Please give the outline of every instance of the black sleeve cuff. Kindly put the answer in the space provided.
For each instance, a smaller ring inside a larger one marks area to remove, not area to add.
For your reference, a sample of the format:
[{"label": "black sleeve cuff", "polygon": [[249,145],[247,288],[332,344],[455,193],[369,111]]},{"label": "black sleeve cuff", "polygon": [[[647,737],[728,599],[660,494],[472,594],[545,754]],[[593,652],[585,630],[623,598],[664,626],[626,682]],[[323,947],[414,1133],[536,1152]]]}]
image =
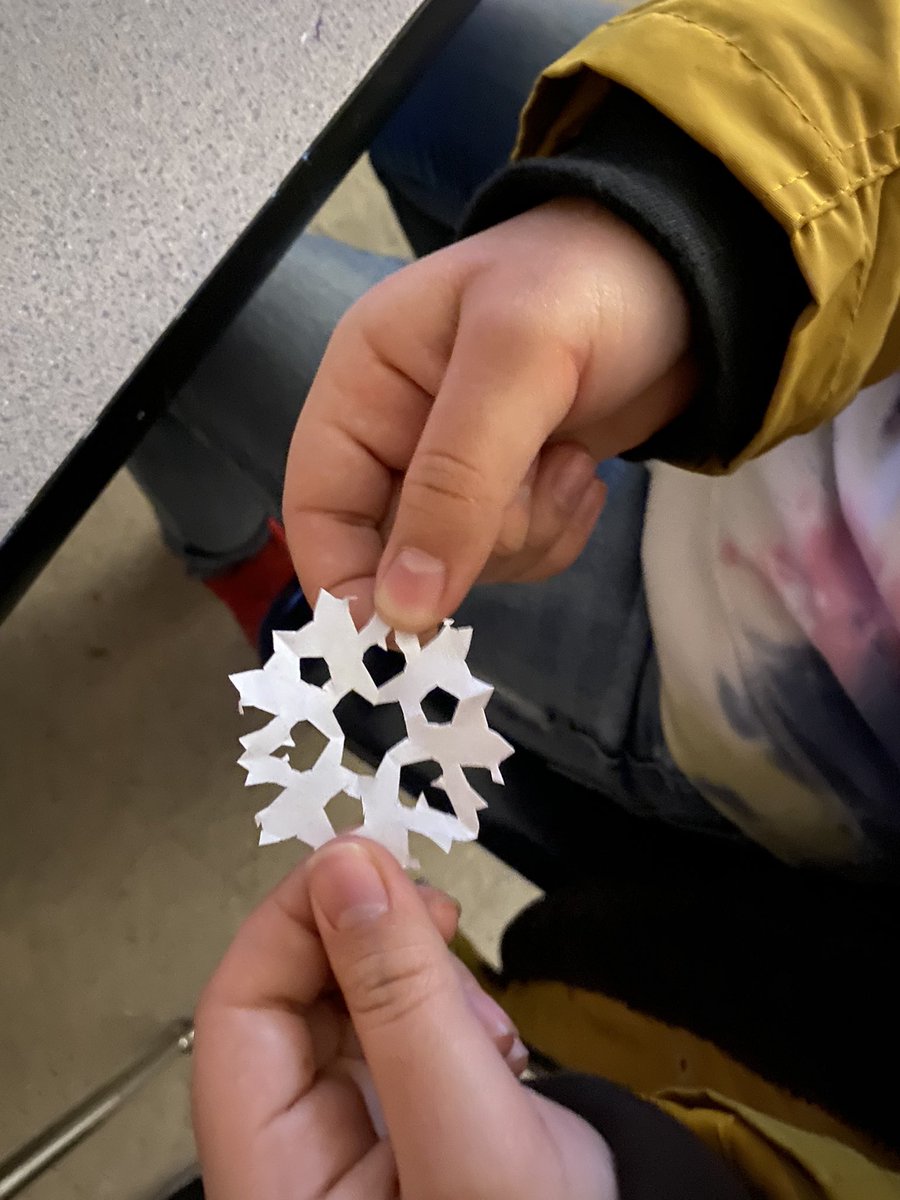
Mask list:
[{"label": "black sleeve cuff", "polygon": [[463,235],[474,233],[556,198],[575,195],[592,198],[634,226],[669,261],[679,278],[692,308],[694,348],[702,372],[699,392],[687,411],[628,457],[669,459],[690,466],[727,465],[738,456],[760,429],[779,374],[791,331],[809,297],[784,231],[717,158],[641,98],[623,89],[615,89],[575,143],[558,157],[515,162],[493,178],[477,196],[463,224]]},{"label": "black sleeve cuff", "polygon": [[752,1200],[750,1191],[725,1161],[715,1155],[687,1129],[658,1108],[603,1079],[587,1075],[565,1074],[542,1078],[530,1085],[534,1090],[577,1113],[600,1133],[610,1148],[614,1160],[620,1200]]}]

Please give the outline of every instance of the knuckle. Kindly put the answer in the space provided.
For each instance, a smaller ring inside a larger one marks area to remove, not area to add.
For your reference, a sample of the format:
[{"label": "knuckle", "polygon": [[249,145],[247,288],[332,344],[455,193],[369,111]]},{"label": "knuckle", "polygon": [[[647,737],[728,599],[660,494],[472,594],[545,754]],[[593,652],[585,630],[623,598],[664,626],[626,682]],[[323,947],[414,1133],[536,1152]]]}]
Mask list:
[{"label": "knuckle", "polygon": [[487,339],[518,345],[525,339],[541,335],[546,329],[554,312],[547,302],[546,281],[538,268],[529,269],[528,264],[519,265],[519,286],[511,291],[507,286],[499,293],[494,278],[485,276],[466,298],[466,314]]},{"label": "knuckle", "polygon": [[488,499],[483,473],[464,457],[448,450],[428,449],[419,452],[411,467],[403,486],[403,499],[407,506],[421,507],[430,511],[436,499],[443,505],[449,503],[455,507],[470,509],[478,506]]},{"label": "knuckle", "polygon": [[385,312],[390,311],[385,294],[387,281],[380,281],[352,303],[339,318],[333,330],[330,340],[331,346],[343,349],[353,348],[361,343],[374,346],[378,346],[385,324]]},{"label": "knuckle", "polygon": [[414,943],[400,947],[392,948],[390,952],[374,951],[364,955],[354,964],[351,980],[347,981],[345,993],[350,1004],[354,1018],[363,1021],[368,1028],[382,1028],[402,1022],[418,1009],[426,1005],[439,988],[436,972],[428,965],[425,948]]}]

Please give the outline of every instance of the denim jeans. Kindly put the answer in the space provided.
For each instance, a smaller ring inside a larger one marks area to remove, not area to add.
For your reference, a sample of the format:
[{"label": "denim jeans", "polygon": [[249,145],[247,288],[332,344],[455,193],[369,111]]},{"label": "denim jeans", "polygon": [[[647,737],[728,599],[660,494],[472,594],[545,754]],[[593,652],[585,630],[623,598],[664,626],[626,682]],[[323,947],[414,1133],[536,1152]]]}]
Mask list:
[{"label": "denim jeans", "polygon": [[[517,743],[534,750],[558,770],[633,811],[711,833],[732,834],[733,828],[709,807],[671,761],[660,727],[658,673],[644,599],[639,555],[648,475],[642,466],[613,461],[600,468],[610,486],[609,501],[587,549],[571,570],[543,584],[476,586],[457,616],[474,627],[472,666],[497,687],[491,708],[492,723]],[[285,458],[294,423],[333,327],[351,302],[402,263],[310,234],[300,238],[213,348],[167,414],[155,425],[132,460],[131,469],[154,506],[167,541],[195,575],[211,575],[254,553],[265,542],[267,517],[278,513]],[[519,112],[540,69],[623,6],[581,0],[483,0],[388,122],[371,147],[372,161],[418,254],[445,245],[477,188],[504,163],[514,142]]]}]

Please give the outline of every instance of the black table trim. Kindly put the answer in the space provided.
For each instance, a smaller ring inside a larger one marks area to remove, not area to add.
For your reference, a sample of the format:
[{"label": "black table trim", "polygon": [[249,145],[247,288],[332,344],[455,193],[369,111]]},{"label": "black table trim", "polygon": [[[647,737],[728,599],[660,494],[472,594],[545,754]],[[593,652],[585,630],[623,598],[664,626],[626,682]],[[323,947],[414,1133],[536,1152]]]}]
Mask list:
[{"label": "black table trim", "polygon": [[102,412],[87,434],[79,441],[0,544],[0,621],[10,612],[64,540],[170,402],[230,320],[236,314],[332,192],[433,56],[475,6],[478,0],[425,0],[253,220]]}]

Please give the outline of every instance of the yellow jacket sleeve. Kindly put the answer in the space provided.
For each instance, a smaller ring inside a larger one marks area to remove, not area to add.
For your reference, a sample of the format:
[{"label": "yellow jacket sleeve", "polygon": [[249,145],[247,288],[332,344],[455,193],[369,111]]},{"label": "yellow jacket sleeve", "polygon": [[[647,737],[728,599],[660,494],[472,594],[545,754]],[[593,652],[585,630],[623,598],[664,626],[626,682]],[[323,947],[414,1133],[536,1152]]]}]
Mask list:
[{"label": "yellow jacket sleeve", "polygon": [[655,1102],[672,1116],[687,1126],[713,1150],[730,1161],[755,1192],[769,1200],[900,1200],[900,1174],[876,1163],[835,1139],[802,1130],[712,1093],[673,1093]]},{"label": "yellow jacket sleeve", "polygon": [[900,120],[900,1],[889,0],[654,0],[603,25],[543,74],[523,115],[518,155],[549,155],[565,147],[615,82],[644,97],[723,162],[785,229],[813,300],[796,325],[763,427],[736,464],[835,415],[865,386],[900,368],[900,174],[897,169]]}]

